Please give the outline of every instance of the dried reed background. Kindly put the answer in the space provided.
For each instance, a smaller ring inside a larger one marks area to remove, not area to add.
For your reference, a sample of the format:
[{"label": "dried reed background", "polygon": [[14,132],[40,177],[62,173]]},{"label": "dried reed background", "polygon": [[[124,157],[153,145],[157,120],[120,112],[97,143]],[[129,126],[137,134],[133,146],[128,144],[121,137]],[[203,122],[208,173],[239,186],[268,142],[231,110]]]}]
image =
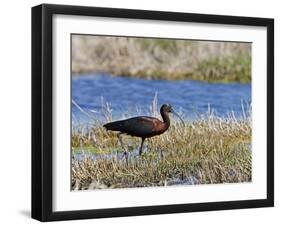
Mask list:
[{"label": "dried reed background", "polygon": [[150,79],[165,79],[169,80],[184,79],[190,79],[214,82],[238,82],[247,83],[251,81],[251,43],[245,43],[223,42],[203,41],[177,40],[142,38],[112,37],[81,35],[72,35],[72,72],[76,74],[104,72],[116,75],[140,77]]}]

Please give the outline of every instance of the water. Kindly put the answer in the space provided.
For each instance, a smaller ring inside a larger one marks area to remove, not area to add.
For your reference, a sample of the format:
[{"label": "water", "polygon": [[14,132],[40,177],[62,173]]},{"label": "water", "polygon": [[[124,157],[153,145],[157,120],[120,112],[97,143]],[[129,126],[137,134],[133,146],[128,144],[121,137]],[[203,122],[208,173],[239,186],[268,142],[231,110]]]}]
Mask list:
[{"label": "water", "polygon": [[154,80],[148,80],[125,77],[115,77],[105,74],[75,76],[72,80],[72,98],[87,114],[83,113],[72,103],[72,114],[76,121],[90,122],[92,116],[102,119],[101,108],[102,110],[102,100],[111,104],[113,119],[119,119],[125,111],[129,110],[134,114],[138,114],[136,108],[148,111],[156,92],[158,97],[158,108],[164,103],[169,103],[173,106],[175,110],[182,112],[186,118],[192,120],[199,114],[206,114],[209,105],[213,109],[218,116],[226,117],[232,110],[238,118],[243,115],[241,104],[242,102],[245,106],[251,102],[251,84],[215,84],[186,80],[176,81]]}]

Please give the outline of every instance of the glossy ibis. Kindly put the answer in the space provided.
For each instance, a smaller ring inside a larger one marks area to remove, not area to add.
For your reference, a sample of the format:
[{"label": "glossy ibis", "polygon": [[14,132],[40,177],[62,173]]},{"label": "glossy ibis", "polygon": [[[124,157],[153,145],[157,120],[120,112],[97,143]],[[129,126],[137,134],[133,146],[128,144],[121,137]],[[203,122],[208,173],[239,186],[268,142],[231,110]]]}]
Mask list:
[{"label": "glossy ibis", "polygon": [[139,155],[143,154],[142,153],[143,144],[146,138],[149,138],[163,133],[169,128],[170,124],[170,122],[169,113],[173,113],[178,117],[179,117],[183,124],[183,121],[179,115],[175,112],[170,104],[165,104],[161,106],[160,111],[163,121],[159,120],[159,119],[154,117],[144,116],[135,117],[123,120],[112,122],[105,124],[104,127],[108,130],[114,131],[118,131],[119,132],[118,137],[120,140],[121,145],[123,146],[122,141],[120,137],[121,134],[127,134],[133,136],[142,138],[141,145],[139,149]]}]

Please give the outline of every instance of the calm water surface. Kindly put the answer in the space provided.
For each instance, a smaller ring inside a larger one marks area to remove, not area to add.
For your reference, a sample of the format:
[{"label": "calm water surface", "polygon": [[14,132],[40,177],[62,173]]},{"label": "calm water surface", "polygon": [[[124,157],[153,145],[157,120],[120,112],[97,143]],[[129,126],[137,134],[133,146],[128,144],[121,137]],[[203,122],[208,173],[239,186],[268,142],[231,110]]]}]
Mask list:
[{"label": "calm water surface", "polygon": [[92,75],[73,76],[72,83],[72,98],[86,113],[81,112],[75,104],[72,104],[72,111],[73,121],[88,123],[92,117],[96,117],[102,119],[101,108],[102,110],[102,101],[110,103],[114,120],[120,118],[125,111],[130,110],[131,115],[140,114],[134,109],[139,108],[144,112],[148,111],[156,92],[158,97],[158,108],[164,103],[169,103],[173,106],[175,110],[182,112],[186,118],[191,120],[195,118],[197,114],[206,114],[209,106],[214,109],[217,116],[226,117],[232,110],[238,118],[242,115],[242,111],[241,102],[245,106],[251,102],[251,84],[213,84],[196,81],[184,80],[180,81],[148,80],[125,77],[115,77],[105,74],[96,74]]}]

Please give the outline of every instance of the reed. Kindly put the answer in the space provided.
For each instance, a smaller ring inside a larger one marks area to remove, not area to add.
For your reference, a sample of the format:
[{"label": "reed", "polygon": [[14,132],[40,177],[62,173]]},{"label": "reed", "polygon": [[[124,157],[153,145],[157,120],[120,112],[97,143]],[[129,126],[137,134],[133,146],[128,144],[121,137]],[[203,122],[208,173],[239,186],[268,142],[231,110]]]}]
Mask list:
[{"label": "reed", "polygon": [[249,83],[251,80],[251,44],[247,43],[221,42],[207,41],[181,40],[142,38],[111,37],[72,35],[72,72],[76,75],[81,75],[87,73],[109,73],[114,75],[136,77],[151,79],[179,80],[188,79],[198,80],[210,82],[234,82]]}]

